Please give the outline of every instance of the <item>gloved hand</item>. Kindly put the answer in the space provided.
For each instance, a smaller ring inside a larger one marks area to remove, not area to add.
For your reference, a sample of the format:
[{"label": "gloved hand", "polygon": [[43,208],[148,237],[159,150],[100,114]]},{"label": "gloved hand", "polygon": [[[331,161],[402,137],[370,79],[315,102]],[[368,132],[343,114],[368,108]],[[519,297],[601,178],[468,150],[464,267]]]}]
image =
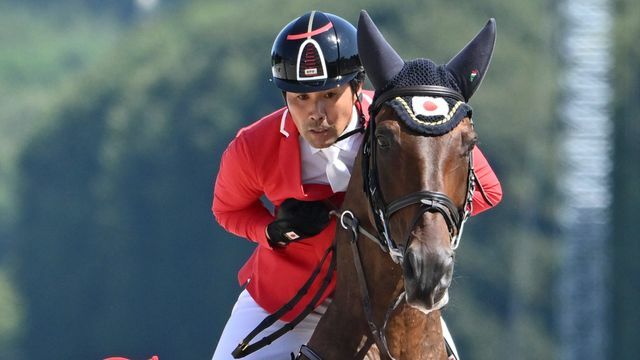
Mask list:
[{"label": "gloved hand", "polygon": [[292,241],[296,241],[317,235],[328,225],[330,219],[329,214],[330,208],[321,201],[303,201],[289,198],[282,203],[276,215],[276,219],[267,226],[267,232],[269,244],[273,247],[282,247],[287,245]]}]

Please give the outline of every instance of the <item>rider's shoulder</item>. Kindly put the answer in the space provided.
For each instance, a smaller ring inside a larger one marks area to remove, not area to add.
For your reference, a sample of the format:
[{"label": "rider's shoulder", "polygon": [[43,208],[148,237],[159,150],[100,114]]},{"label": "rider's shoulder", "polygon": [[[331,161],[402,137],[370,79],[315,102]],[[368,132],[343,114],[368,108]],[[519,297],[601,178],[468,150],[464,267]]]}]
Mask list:
[{"label": "rider's shoulder", "polygon": [[284,116],[287,108],[283,107],[269,114],[264,116],[256,121],[247,126],[240,129],[237,134],[237,137],[267,137],[278,134]]}]

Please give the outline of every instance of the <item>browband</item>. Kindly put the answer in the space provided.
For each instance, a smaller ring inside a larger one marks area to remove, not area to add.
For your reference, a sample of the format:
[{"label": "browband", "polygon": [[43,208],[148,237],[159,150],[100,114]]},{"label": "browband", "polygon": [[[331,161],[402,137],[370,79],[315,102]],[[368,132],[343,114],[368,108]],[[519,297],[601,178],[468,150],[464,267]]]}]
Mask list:
[{"label": "browband", "polygon": [[377,98],[375,100],[371,106],[374,113],[377,113],[382,105],[387,101],[396,97],[409,96],[421,96],[446,97],[465,102],[464,97],[458,92],[447,87],[432,85],[424,85],[418,86],[396,88],[386,91]]}]

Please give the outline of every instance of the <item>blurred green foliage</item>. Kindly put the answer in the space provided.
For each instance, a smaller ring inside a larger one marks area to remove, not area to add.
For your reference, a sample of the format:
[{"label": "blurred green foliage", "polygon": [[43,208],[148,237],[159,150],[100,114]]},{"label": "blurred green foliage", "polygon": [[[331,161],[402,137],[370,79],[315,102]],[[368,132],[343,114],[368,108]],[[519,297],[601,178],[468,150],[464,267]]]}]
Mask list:
[{"label": "blurred green foliage", "polygon": [[0,272],[0,357],[4,359],[20,359],[19,350],[18,346],[16,345],[19,340],[21,324],[24,321],[23,316],[23,310],[19,296],[11,281],[4,272]]},{"label": "blurred green foliage", "polygon": [[76,9],[77,16],[68,17],[64,22],[59,16],[60,12],[49,12],[17,2],[1,2],[0,7],[0,83],[0,321],[0,359],[22,359],[18,340],[25,323],[22,314],[23,306],[15,289],[17,285],[9,281],[6,264],[11,247],[18,241],[15,227],[21,203],[17,193],[16,185],[20,180],[16,163],[21,151],[28,145],[39,128],[53,120],[46,113],[57,105],[60,89],[72,86],[81,71],[109,52],[110,47],[124,29],[111,19],[100,16],[91,16],[89,12]]},{"label": "blurred green foliage", "polygon": [[4,253],[7,234],[6,230],[15,219],[15,188],[16,176],[15,161],[24,144],[28,142],[30,137],[41,125],[51,120],[45,113],[58,102],[57,92],[63,87],[72,85],[78,73],[100,58],[108,54],[111,46],[124,30],[110,19],[102,16],[92,17],[89,12],[76,10],[77,15],[66,21],[41,10],[4,2],[0,4],[0,70],[0,143],[0,254]]},{"label": "blurred green foliage", "polygon": [[[94,359],[116,354],[141,359],[157,353],[161,359],[209,358],[239,290],[234,276],[253,247],[248,241],[232,237],[217,226],[210,213],[211,194],[220,155],[237,130],[282,105],[281,95],[270,82],[269,55],[274,36],[290,20],[313,8],[336,13],[355,23],[360,9],[365,7],[393,46],[404,58],[427,57],[444,63],[468,42],[490,16],[497,19],[498,39],[491,69],[472,104],[482,148],[502,182],[505,200],[498,208],[471,220],[459,251],[451,303],[445,314],[464,359],[530,359],[553,358],[557,347],[552,293],[558,266],[557,245],[556,139],[557,13],[555,1],[409,1],[397,3],[379,0],[357,2],[325,1],[238,2],[162,1],[156,12],[142,12],[129,1],[69,0],[57,2],[12,0],[0,5],[0,21],[11,26],[0,28],[0,215],[0,250],[9,249],[1,264],[13,282],[0,272],[0,358],[24,359],[47,358]],[[616,111],[631,119],[639,90],[640,78],[629,64],[638,63],[638,53],[626,53],[640,31],[629,10],[639,6],[630,0],[620,0],[618,11],[626,14],[617,55],[621,56],[616,68],[630,97],[617,103]],[[629,149],[620,144],[622,152],[637,151],[637,144]],[[624,129],[639,129],[621,120]]]}]

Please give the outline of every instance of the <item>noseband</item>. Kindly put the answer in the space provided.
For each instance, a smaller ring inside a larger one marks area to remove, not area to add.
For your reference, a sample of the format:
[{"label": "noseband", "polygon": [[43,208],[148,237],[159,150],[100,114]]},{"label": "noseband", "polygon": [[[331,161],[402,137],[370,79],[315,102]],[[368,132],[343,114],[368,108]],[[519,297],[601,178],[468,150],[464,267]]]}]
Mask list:
[{"label": "noseband", "polygon": [[398,264],[402,263],[411,232],[407,231],[407,236],[404,242],[399,244],[392,239],[389,229],[389,223],[392,216],[400,210],[412,205],[419,205],[419,209],[412,221],[410,230],[415,226],[424,213],[428,212],[439,213],[444,217],[450,236],[450,242],[452,249],[457,249],[463,230],[464,224],[472,212],[472,200],[476,182],[476,178],[473,165],[472,153],[469,154],[467,189],[465,203],[462,208],[458,208],[446,194],[434,191],[424,190],[407,194],[386,205],[379,184],[378,170],[376,166],[375,118],[385,101],[400,96],[430,96],[447,97],[464,102],[464,97],[457,92],[441,86],[416,86],[416,87],[392,89],[380,96],[371,106],[369,125],[365,134],[362,162],[362,167],[364,191],[369,199],[370,210],[374,215],[376,229],[380,236],[378,240],[382,248],[390,255],[394,262]]}]

